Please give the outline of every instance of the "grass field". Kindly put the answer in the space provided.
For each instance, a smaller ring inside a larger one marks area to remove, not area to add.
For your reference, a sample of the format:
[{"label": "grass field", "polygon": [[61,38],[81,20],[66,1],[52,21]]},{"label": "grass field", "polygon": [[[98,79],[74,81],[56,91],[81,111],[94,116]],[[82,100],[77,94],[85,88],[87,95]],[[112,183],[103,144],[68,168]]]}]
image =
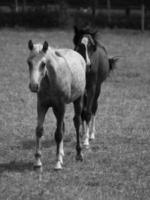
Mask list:
[{"label": "grass field", "polygon": [[119,55],[123,56],[118,63],[117,67],[102,86],[102,92],[99,101],[99,107],[97,115],[96,130],[97,130],[96,141],[92,142],[90,150],[84,152],[84,162],[76,162],[75,157],[75,130],[72,122],[73,114],[72,105],[69,105],[65,116],[66,125],[65,142],[64,146],[65,150],[64,167],[62,171],[57,172],[53,170],[55,162],[55,144],[53,135],[55,128],[55,119],[50,109],[46,117],[45,126],[45,134],[43,138],[42,158],[43,164],[43,173],[38,173],[33,170],[35,143],[36,109],[36,96],[30,93],[28,88],[29,76],[26,61],[28,54],[27,43],[30,38],[35,42],[47,40],[53,46],[58,47],[66,47],[73,48],[72,39],[73,35],[72,31],[52,30],[17,30],[1,29],[0,32],[0,200],[97,200],[148,200],[150,197],[150,35],[148,31],[143,34],[137,31],[117,30],[100,30],[101,36],[101,40],[105,45],[110,55]]}]

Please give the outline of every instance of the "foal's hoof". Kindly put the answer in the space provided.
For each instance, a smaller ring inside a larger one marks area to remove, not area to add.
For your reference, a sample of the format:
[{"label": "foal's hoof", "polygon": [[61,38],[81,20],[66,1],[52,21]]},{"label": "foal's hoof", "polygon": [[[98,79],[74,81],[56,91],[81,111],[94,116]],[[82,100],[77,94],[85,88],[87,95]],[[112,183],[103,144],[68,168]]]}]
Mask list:
[{"label": "foal's hoof", "polygon": [[96,135],[92,134],[91,133],[90,140],[95,140],[95,136]]},{"label": "foal's hoof", "polygon": [[36,160],[35,164],[34,165],[34,169],[38,169],[42,167],[42,162],[40,160]]},{"label": "foal's hoof", "polygon": [[34,171],[39,172],[37,173],[42,173],[43,172],[43,168],[41,164],[41,166],[37,165],[34,165],[33,167]]},{"label": "foal's hoof", "polygon": [[83,146],[86,148],[89,148],[89,139],[87,137],[83,142]]},{"label": "foal's hoof", "polygon": [[55,170],[61,170],[62,168],[61,162],[59,161],[58,161],[55,166],[54,169]]},{"label": "foal's hoof", "polygon": [[76,156],[76,160],[79,161],[83,161],[83,155],[81,154],[77,155]]},{"label": "foal's hoof", "polygon": [[83,145],[84,149],[88,149],[86,150],[90,149],[90,144],[88,143],[83,143]]},{"label": "foal's hoof", "polygon": [[34,164],[33,168],[35,172],[36,171],[38,173],[42,173],[43,171],[43,167],[41,166],[35,166]]}]

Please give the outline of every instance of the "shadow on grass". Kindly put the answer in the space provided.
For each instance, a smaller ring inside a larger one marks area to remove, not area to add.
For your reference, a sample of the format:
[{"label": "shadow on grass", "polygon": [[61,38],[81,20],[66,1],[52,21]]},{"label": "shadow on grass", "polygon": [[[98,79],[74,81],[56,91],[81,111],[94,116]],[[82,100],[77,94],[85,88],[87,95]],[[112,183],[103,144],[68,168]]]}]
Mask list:
[{"label": "shadow on grass", "polygon": [[12,162],[4,163],[0,163],[0,174],[7,171],[10,172],[23,172],[27,170],[28,171],[32,171],[33,169],[33,163],[31,162],[27,162],[27,163],[23,161],[10,161]]}]

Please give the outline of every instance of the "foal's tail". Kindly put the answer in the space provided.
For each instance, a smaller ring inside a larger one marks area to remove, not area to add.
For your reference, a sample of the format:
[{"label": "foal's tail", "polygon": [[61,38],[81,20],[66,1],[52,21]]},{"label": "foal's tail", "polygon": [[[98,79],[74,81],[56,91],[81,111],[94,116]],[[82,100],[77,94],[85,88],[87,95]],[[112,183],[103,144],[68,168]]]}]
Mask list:
[{"label": "foal's tail", "polygon": [[114,70],[116,67],[116,63],[119,59],[119,56],[113,56],[115,57],[111,57],[107,58],[109,59],[109,67],[110,71]]}]

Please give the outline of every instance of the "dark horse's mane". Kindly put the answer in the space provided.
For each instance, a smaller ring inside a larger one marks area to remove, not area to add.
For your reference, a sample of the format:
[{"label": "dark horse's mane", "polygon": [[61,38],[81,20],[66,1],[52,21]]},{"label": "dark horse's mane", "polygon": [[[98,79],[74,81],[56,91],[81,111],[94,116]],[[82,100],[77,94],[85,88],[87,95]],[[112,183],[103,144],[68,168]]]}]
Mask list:
[{"label": "dark horse's mane", "polygon": [[[100,36],[98,30],[95,29],[90,27],[85,27],[81,29],[78,29],[78,32],[76,36],[73,40],[75,45],[77,45],[79,41],[82,37],[84,35],[90,35],[92,38],[95,44],[96,48],[98,47],[103,49],[107,55],[107,51],[103,44],[100,42]],[[75,30],[75,27],[74,28]]]}]

